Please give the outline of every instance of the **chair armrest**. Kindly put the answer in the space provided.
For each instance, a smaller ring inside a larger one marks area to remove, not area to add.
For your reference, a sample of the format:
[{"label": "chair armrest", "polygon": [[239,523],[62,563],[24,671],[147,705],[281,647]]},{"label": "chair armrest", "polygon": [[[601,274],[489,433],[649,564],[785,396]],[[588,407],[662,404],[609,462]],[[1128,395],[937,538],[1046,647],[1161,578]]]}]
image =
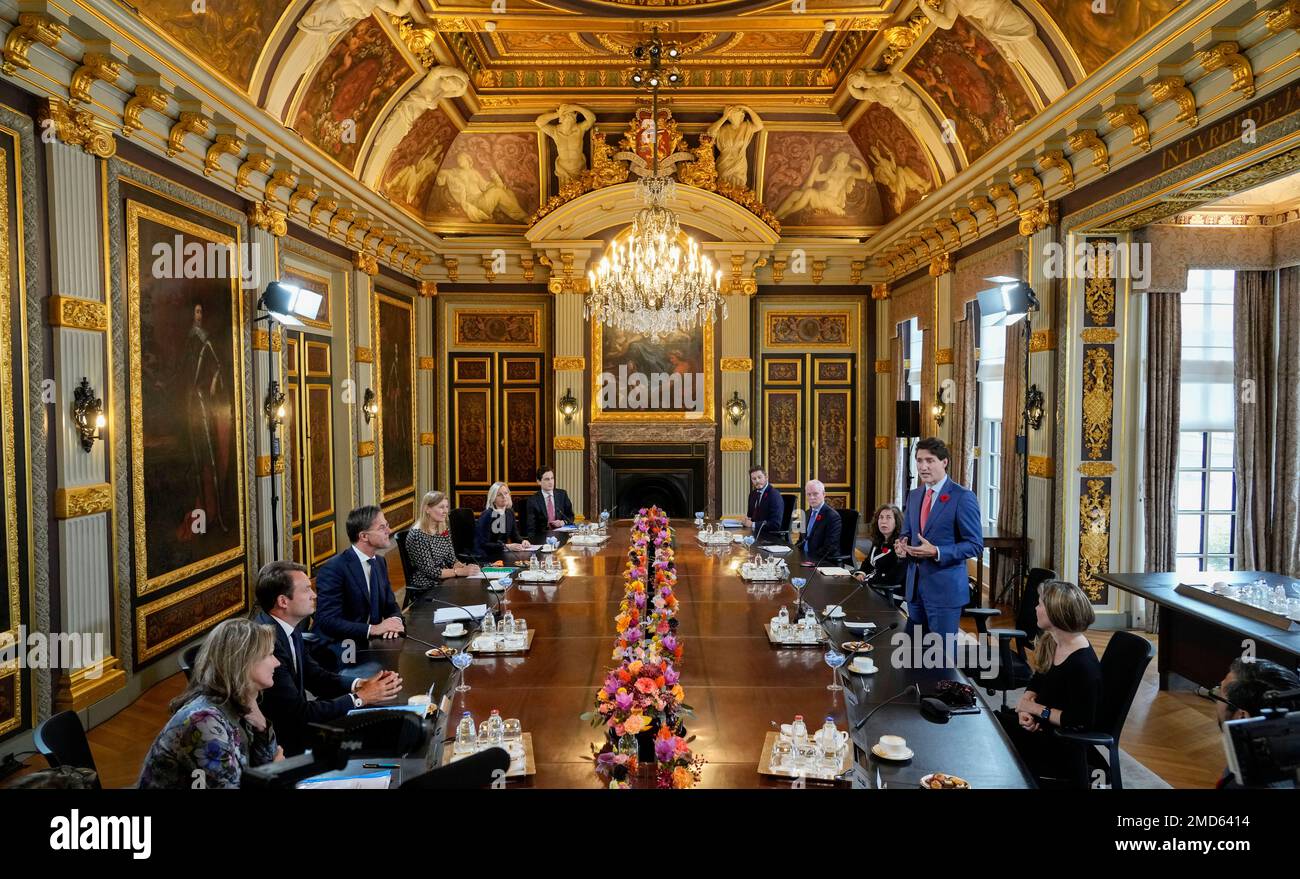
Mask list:
[{"label": "chair armrest", "polygon": [[1058,737],[1066,740],[1084,744],[1105,747],[1109,747],[1114,744],[1113,737],[1107,733],[1084,731],[1074,731],[1057,728],[1052,731]]},{"label": "chair armrest", "polygon": [[995,628],[987,630],[987,634],[1000,640],[1014,638],[1020,640],[1027,640],[1028,637],[1025,631],[1018,629],[1012,629]]}]

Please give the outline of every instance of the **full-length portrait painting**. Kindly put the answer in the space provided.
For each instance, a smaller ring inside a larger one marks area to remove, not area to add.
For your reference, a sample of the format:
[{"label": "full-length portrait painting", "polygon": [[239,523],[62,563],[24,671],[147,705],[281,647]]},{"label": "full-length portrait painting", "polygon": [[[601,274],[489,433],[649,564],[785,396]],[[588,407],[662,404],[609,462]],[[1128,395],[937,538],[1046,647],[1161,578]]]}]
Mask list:
[{"label": "full-length portrait painting", "polygon": [[[376,365],[380,403],[380,496],[384,502],[413,491],[415,467],[414,424],[414,315],[411,301],[398,296],[378,292],[376,308],[378,335]],[[389,522],[395,529],[402,523]]]},{"label": "full-length portrait painting", "polygon": [[[138,594],[151,591],[239,557],[243,553],[242,447],[245,437],[239,411],[242,383],[238,337],[242,325],[238,268],[218,262],[238,239],[147,205],[127,200],[127,215],[133,500]],[[169,260],[178,250],[188,258],[180,264]]]},{"label": "full-length portrait painting", "polygon": [[593,413],[595,418],[629,420],[648,417],[671,420],[712,419],[713,391],[713,329],[711,324],[681,332],[654,337],[603,326],[599,321],[592,321],[593,379]]}]

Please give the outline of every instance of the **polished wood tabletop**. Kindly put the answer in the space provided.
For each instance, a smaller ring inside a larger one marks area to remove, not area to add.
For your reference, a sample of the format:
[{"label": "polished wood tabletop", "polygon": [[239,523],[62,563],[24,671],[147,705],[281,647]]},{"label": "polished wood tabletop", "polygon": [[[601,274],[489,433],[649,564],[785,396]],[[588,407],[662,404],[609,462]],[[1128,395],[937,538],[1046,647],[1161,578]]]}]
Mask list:
[{"label": "polished wood tabletop", "polygon": [[[684,653],[678,669],[693,715],[684,719],[696,753],[707,759],[700,786],[718,788],[790,786],[790,781],[764,778],[756,770],[771,722],[788,723],[801,713],[811,729],[818,729],[829,714],[841,730],[915,681],[929,695],[940,678],[963,679],[958,670],[894,668],[889,631],[876,639],[877,674],[867,677],[840,672],[844,691],[827,690],[833,676],[819,647],[778,647],[769,643],[763,627],[784,604],[795,615],[796,591],[788,580],[778,584],[747,583],[738,568],[754,552],[742,546],[707,548],[698,543],[692,523],[675,523],[678,617]],[[517,577],[506,595],[511,611],[537,633],[527,655],[476,656],[464,675],[470,691],[452,695],[448,737],[464,709],[481,722],[495,707],[503,718],[518,718],[532,737],[537,774],[525,783],[540,787],[599,787],[590,759],[593,745],[603,744],[604,734],[580,716],[593,708],[596,691],[613,665],[614,621],[622,597],[631,523],[609,523],[610,540],[600,548],[564,545],[555,553],[565,573],[559,584],[521,584]],[[917,755],[906,764],[876,764],[875,758],[863,757],[866,774],[891,786],[911,786],[930,770],[962,775],[979,787],[1023,787],[1032,784],[995,720],[988,712],[954,717],[944,726],[922,720],[914,694],[880,710],[854,737],[864,749],[888,732],[905,736]],[[456,682],[450,662],[425,658],[425,645],[410,640],[373,641],[357,660],[377,662],[402,674],[405,697],[433,689],[438,699]],[[497,599],[483,580],[453,579],[416,601],[407,612],[407,633],[423,641],[462,647],[466,639],[445,638],[433,618],[441,603],[492,605]],[[806,577],[805,597],[819,611],[857,588],[850,578],[821,576],[801,566],[797,549],[784,556],[794,577]],[[873,620],[880,629],[906,622],[892,599],[864,587],[845,604],[849,620]],[[837,642],[855,637],[837,623],[828,624]]]}]

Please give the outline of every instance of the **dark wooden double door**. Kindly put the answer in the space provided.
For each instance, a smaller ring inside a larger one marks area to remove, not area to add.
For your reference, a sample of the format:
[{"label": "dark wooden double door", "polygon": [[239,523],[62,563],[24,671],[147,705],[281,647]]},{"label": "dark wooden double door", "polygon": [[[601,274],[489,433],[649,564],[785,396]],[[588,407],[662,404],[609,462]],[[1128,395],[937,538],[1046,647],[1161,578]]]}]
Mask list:
[{"label": "dark wooden double door", "polygon": [[293,560],[308,567],[310,573],[336,552],[336,527],[334,453],[334,402],[335,386],[332,374],[331,338],[306,332],[286,331],[284,385],[286,416],[282,430],[284,460],[290,471],[286,503],[290,521],[289,534]]},{"label": "dark wooden double door", "polygon": [[801,354],[770,354],[762,356],[761,388],[763,408],[765,447],[765,464],[771,484],[783,492],[799,495],[803,505],[802,490],[808,480],[817,479],[825,484],[827,502],[840,509],[853,507],[856,494],[856,356],[850,353],[805,353]]},{"label": "dark wooden double door", "polygon": [[449,354],[448,371],[451,401],[449,449],[453,506],[483,510],[488,490],[494,482],[503,481],[510,485],[516,510],[521,510],[525,498],[536,489],[536,468],[546,462],[543,451],[550,435],[547,418],[545,361],[542,353],[460,352]]}]

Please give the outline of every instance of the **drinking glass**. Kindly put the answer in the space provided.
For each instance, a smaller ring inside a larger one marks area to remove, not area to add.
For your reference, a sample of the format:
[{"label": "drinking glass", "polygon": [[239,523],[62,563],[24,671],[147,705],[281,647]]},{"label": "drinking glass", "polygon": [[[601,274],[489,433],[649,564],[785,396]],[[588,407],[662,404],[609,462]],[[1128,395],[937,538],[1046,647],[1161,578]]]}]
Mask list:
[{"label": "drinking glass", "polygon": [[513,581],[509,575],[500,578],[498,583],[502,590],[500,594],[500,599],[499,603],[501,607],[509,607],[509,601],[508,594]]},{"label": "drinking glass", "polygon": [[840,652],[833,645],[824,653],[824,660],[828,666],[832,669],[832,683],[826,688],[833,691],[839,691],[843,689],[838,683],[838,676],[837,671],[839,667],[843,665],[846,659],[846,655]]},{"label": "drinking glass", "polygon": [[487,720],[480,722],[477,735],[477,745],[480,750],[491,746],[491,733],[489,723]]},{"label": "drinking glass", "polygon": [[807,584],[807,579],[802,577],[795,577],[790,579],[792,584],[797,590],[801,590]]},{"label": "drinking glass", "polygon": [[773,745],[771,755],[771,768],[776,769],[782,769],[786,767],[792,759],[793,753],[793,745],[790,739],[784,736],[779,735]]},{"label": "drinking glass", "polygon": [[450,658],[451,664],[461,672],[461,683],[455,688],[455,692],[462,693],[469,691],[472,688],[466,682],[466,670],[473,660],[472,654],[471,654],[463,648],[452,654]]},{"label": "drinking glass", "polygon": [[504,731],[504,743],[508,746],[513,743],[522,742],[522,728],[521,721],[516,718],[510,718],[505,720]]},{"label": "drinking glass", "polygon": [[704,523],[704,513],[701,511],[697,511],[695,514],[695,527],[698,529],[702,527]]},{"label": "drinking glass", "polygon": [[523,618],[517,618],[514,622],[514,630],[512,635],[514,646],[521,648],[527,646],[527,621]]}]

